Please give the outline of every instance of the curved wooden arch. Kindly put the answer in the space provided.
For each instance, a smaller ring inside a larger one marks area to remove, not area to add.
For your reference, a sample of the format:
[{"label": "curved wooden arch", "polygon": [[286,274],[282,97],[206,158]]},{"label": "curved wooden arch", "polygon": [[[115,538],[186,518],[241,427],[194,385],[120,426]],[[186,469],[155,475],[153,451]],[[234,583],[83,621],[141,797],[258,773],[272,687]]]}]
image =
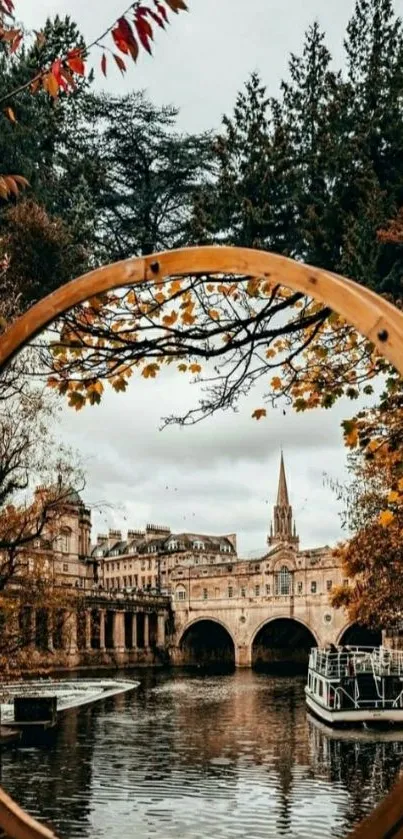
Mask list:
[{"label": "curved wooden arch", "polygon": [[146,258],[132,258],[95,270],[68,283],[37,303],[11,325],[0,338],[0,369],[26,344],[61,314],[76,305],[99,293],[149,280],[160,280],[173,276],[184,276],[190,274],[216,274],[265,277],[274,284],[279,284],[301,292],[325,304],[340,315],[373,343],[377,348],[399,371],[403,373],[403,313],[369,290],[341,276],[297,262],[279,255],[250,249],[226,247],[196,247],[155,254]]},{"label": "curved wooden arch", "polygon": [[[17,352],[56,318],[74,306],[99,293],[149,280],[160,280],[166,277],[193,274],[216,274],[246,276],[263,276],[274,284],[279,284],[303,293],[330,307],[372,342],[379,351],[403,374],[403,313],[369,290],[339,275],[309,266],[275,254],[243,248],[219,247],[184,248],[143,258],[132,258],[88,273],[63,286],[33,306],[7,329],[0,338],[0,371]],[[383,839],[387,836],[403,839],[403,786],[401,782],[364,822],[350,835],[351,839]],[[53,833],[26,814],[0,788],[0,825],[14,839],[56,839]]]}]

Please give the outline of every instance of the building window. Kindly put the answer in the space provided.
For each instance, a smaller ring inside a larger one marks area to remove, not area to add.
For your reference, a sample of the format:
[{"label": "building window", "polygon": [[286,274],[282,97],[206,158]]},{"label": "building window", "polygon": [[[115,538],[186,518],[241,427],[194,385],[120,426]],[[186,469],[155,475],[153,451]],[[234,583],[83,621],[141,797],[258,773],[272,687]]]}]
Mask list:
[{"label": "building window", "polygon": [[203,590],[203,599],[206,600],[208,599],[208,591],[205,587]]},{"label": "building window", "polygon": [[332,580],[327,580],[326,585],[327,591],[331,591],[332,589]]},{"label": "building window", "polygon": [[68,564],[69,563],[63,563],[63,572],[67,573],[69,569]]},{"label": "building window", "polygon": [[300,595],[302,595],[303,591],[303,584],[302,582],[298,582],[297,587],[297,593]]},{"label": "building window", "polygon": [[64,553],[69,553],[70,551],[70,532],[68,531],[62,531],[59,538],[60,550]]},{"label": "building window", "polygon": [[260,587],[259,585],[255,585],[255,596],[259,597],[260,595]]},{"label": "building window", "polygon": [[229,586],[228,591],[228,597],[231,598],[233,597],[233,587],[231,586]]},{"label": "building window", "polygon": [[269,596],[270,594],[270,584],[266,584],[266,595]]},{"label": "building window", "polygon": [[245,587],[242,587],[241,590],[241,597],[246,597],[246,591]]},{"label": "building window", "polygon": [[183,587],[178,587],[176,590],[176,599],[179,601],[184,601],[186,598],[186,589]]},{"label": "building window", "polygon": [[316,594],[317,592],[317,585],[316,581],[312,581],[311,584],[311,592],[312,594]]},{"label": "building window", "polygon": [[286,566],[282,566],[279,572],[276,572],[275,577],[275,591],[276,595],[286,596],[291,594],[292,584],[292,576],[290,571]]},{"label": "building window", "polygon": [[259,572],[260,570],[260,565],[258,564],[257,566],[256,564],[254,568],[255,572]]},{"label": "building window", "polygon": [[343,584],[344,586],[348,586],[349,584],[349,580],[350,579],[347,578],[343,579]]}]

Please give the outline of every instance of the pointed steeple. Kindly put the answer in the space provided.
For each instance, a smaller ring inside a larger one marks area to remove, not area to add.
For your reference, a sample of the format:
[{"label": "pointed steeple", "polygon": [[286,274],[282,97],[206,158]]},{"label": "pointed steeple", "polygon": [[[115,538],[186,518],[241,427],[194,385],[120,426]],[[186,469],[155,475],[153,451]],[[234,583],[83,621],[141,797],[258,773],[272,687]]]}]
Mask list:
[{"label": "pointed steeple", "polygon": [[299,538],[296,532],[295,522],[293,522],[292,508],[289,501],[283,454],[281,449],[280,466],[276,506],[274,506],[273,515],[274,529],[272,523],[270,526],[270,535],[267,540],[269,546],[281,544],[287,544],[297,549],[299,546]]},{"label": "pointed steeple", "polygon": [[281,449],[281,455],[280,468],[278,488],[277,499],[277,506],[289,507],[289,502],[287,485],[285,471],[283,455],[283,451]]}]

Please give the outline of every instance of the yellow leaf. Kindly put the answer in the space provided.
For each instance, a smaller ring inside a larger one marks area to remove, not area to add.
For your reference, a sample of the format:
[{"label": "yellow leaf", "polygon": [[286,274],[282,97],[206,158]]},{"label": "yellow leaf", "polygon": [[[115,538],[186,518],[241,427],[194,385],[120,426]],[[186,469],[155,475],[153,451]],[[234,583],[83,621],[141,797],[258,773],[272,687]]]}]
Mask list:
[{"label": "yellow leaf", "polygon": [[398,482],[398,488],[400,492],[403,492],[403,478],[400,478]]},{"label": "yellow leaf", "polygon": [[282,383],[280,378],[278,377],[273,377],[273,378],[271,381],[271,385],[274,390],[280,390],[282,387]]},{"label": "yellow leaf", "polygon": [[395,491],[391,491],[388,496],[388,503],[394,503],[398,501],[400,497],[399,493]]},{"label": "yellow leaf", "polygon": [[216,310],[212,309],[208,311],[208,313],[211,319],[216,320],[218,321],[220,318],[219,312]]},{"label": "yellow leaf", "polygon": [[178,365],[178,370],[181,372],[186,372],[187,370],[187,365],[182,363]]},{"label": "yellow leaf", "polygon": [[142,376],[145,378],[155,378],[157,373],[160,369],[159,365],[155,363],[152,363],[143,368],[142,372]]},{"label": "yellow leaf", "polygon": [[158,292],[154,297],[155,301],[161,304],[166,300],[165,296],[162,292]]},{"label": "yellow leaf", "polygon": [[197,363],[192,363],[189,368],[191,372],[195,374],[200,373],[202,369],[200,365]]},{"label": "yellow leaf", "polygon": [[172,282],[169,288],[169,294],[173,295],[177,293],[181,290],[182,284],[181,280],[176,279]]},{"label": "yellow leaf", "polygon": [[358,431],[356,427],[354,427],[349,433],[345,435],[345,441],[347,446],[354,448],[357,446],[358,440]]},{"label": "yellow leaf", "polygon": [[266,358],[271,358],[275,357],[276,353],[276,351],[272,349],[268,349],[266,353]]},{"label": "yellow leaf", "polygon": [[386,511],[382,511],[379,517],[379,521],[382,526],[386,527],[394,520],[394,516],[393,512],[389,510],[384,510]]},{"label": "yellow leaf", "polygon": [[182,316],[182,322],[185,324],[190,325],[194,323],[196,319],[195,316],[191,315],[187,310]]},{"label": "yellow leaf", "polygon": [[266,409],[260,408],[262,409],[257,409],[253,412],[252,417],[253,418],[257,419],[255,420],[259,420],[262,418],[267,416],[267,412]]}]

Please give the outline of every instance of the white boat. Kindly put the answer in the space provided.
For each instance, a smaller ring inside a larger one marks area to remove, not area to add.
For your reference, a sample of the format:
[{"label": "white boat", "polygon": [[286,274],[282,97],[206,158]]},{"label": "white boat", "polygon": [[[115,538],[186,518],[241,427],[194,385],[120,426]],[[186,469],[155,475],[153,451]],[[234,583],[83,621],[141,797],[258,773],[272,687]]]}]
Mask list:
[{"label": "white boat", "polygon": [[349,647],[339,650],[312,649],[309,658],[308,679],[305,691],[307,705],[311,712],[329,725],[346,724],[370,724],[403,725],[403,651],[394,650],[384,647]]}]

